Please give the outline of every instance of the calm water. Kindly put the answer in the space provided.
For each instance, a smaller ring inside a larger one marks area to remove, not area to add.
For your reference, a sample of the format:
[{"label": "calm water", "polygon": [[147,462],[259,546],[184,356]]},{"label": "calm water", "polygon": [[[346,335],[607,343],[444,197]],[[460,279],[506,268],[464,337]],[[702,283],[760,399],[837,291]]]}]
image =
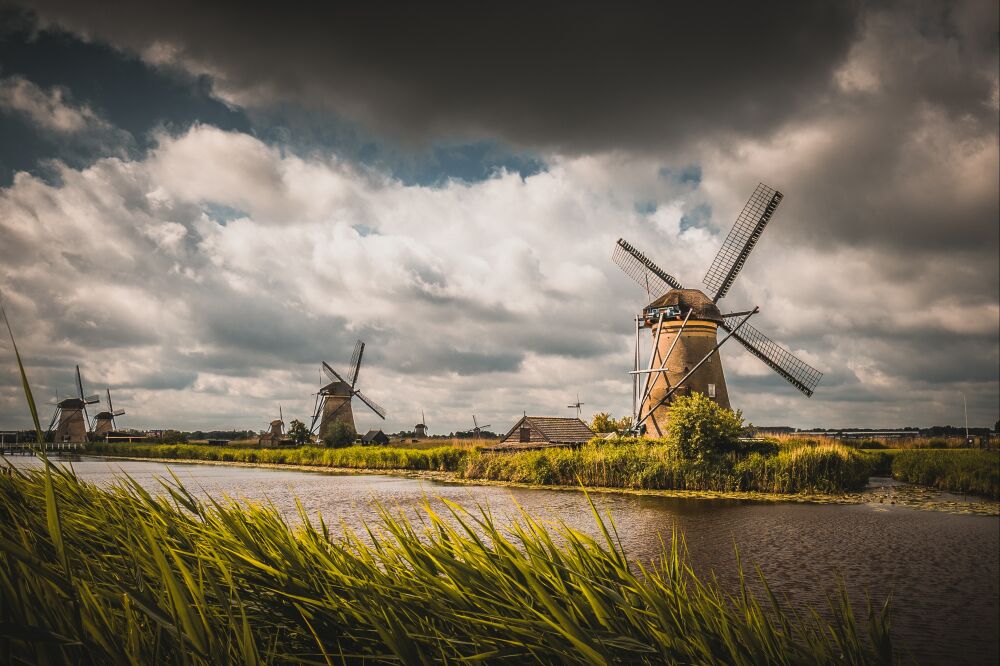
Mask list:
[{"label": "calm water", "polygon": [[[845,579],[857,610],[863,609],[866,589],[878,604],[892,592],[894,600],[893,629],[897,644],[908,652],[907,662],[997,664],[1000,646],[1000,518],[954,515],[883,505],[823,505],[725,500],[693,500],[619,494],[597,494],[594,499],[602,511],[611,511],[629,557],[646,562],[658,557],[661,537],[667,541],[675,527],[685,535],[694,565],[702,573],[713,572],[727,589],[735,590],[735,543],[747,568],[758,565],[775,591],[793,606],[823,609],[839,574]],[[310,514],[321,513],[330,525],[341,521],[350,527],[377,518],[373,500],[412,512],[427,498],[448,498],[471,508],[477,504],[488,505],[498,517],[516,516],[519,505],[537,518],[562,520],[574,528],[599,536],[584,497],[580,492],[458,485],[379,475],[346,475],[177,463],[168,466],[189,487],[213,496],[267,501],[293,519],[297,496]],[[109,484],[122,470],[152,490],[160,490],[158,478],[168,477],[166,465],[150,462],[110,461],[83,458],[70,463],[83,480]],[[17,466],[38,465],[33,458],[13,459]]]}]

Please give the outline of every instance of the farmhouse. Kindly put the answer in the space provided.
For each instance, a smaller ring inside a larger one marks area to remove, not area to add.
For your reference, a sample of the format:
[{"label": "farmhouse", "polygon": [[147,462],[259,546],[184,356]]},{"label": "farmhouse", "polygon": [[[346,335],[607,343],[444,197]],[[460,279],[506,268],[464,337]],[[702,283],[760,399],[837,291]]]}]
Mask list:
[{"label": "farmhouse", "polygon": [[584,444],[596,435],[580,418],[545,417],[528,416],[524,415],[504,436],[498,444],[484,450],[525,450],[555,447],[578,446]]},{"label": "farmhouse", "polygon": [[369,430],[362,438],[363,444],[370,445],[388,445],[390,441],[388,436],[380,429],[378,430]]}]

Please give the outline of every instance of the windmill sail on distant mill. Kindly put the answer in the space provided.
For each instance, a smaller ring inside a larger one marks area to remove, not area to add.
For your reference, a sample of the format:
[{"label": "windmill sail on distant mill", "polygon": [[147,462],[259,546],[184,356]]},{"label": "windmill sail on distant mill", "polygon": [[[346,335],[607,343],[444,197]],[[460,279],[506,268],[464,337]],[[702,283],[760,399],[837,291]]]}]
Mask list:
[{"label": "windmill sail on distant mill", "polygon": [[107,406],[107,410],[99,412],[95,416],[93,426],[93,430],[95,437],[99,439],[106,438],[109,433],[117,432],[117,426],[115,418],[125,414],[125,410],[121,409],[115,410],[111,399],[110,388],[106,388]]},{"label": "windmill sail on distant mill", "polygon": [[357,434],[352,407],[352,399],[356,397],[382,419],[385,419],[386,412],[382,407],[366,396],[356,387],[365,347],[365,342],[358,340],[351,358],[348,375],[349,380],[343,377],[324,361],[321,369],[331,381],[320,388],[316,395],[310,433],[314,433],[319,423],[319,439],[321,440],[328,434],[334,423],[341,422],[348,426],[352,434]]},{"label": "windmill sail on distant mill", "polygon": [[[717,304],[728,292],[783,197],[781,193],[763,184],[759,184],[735,222],[703,280],[712,297],[697,289],[686,289],[672,276],[662,270],[642,253],[623,239],[618,239],[613,255],[614,262],[643,288],[651,301],[635,319],[636,335],[633,376],[633,422],[636,429],[657,437],[664,434],[671,402],[675,396],[701,392],[728,409],[730,405],[719,349],[729,338],[735,338],[745,348],[805,395],[811,397],[822,376],[821,372],[799,359],[747,322],[759,309],[723,314]],[[640,369],[640,331],[643,327],[651,329],[653,341],[647,366]],[[728,334],[720,341],[716,341],[719,326]]]}]

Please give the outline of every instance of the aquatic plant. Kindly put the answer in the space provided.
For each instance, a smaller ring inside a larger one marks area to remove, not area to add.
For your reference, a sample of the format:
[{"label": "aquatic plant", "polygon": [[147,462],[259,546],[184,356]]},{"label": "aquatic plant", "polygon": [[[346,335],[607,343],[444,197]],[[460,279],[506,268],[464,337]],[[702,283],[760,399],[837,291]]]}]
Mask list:
[{"label": "aquatic plant", "polygon": [[766,588],[760,601],[744,578],[731,596],[695,576],[677,536],[665,546],[660,560],[645,567],[629,561],[616,539],[614,525],[591,508],[602,538],[595,539],[562,525],[544,524],[526,514],[513,524],[499,526],[486,510],[474,514],[448,502],[442,511],[426,505],[419,523],[383,508],[380,521],[359,534],[348,531],[336,537],[322,518],[312,519],[300,508],[302,525],[294,529],[271,507],[199,500],[177,481],[164,483],[168,494],[155,497],[130,479],[105,489],[79,481],[72,473],[49,466],[39,472],[5,468],[0,478],[0,657],[4,663],[185,663],[414,663],[447,662],[592,664],[597,663],[860,664],[893,662],[889,605],[868,609],[867,622],[854,616],[845,591],[831,598],[827,616],[788,612]]},{"label": "aquatic plant", "polygon": [[546,485],[582,485],[592,487],[680,490],[752,491],[780,493],[837,492],[863,487],[873,469],[876,457],[841,445],[830,444],[782,449],[778,454],[734,452],[705,459],[689,460],[680,455],[675,445],[659,440],[623,438],[613,441],[595,440],[579,448],[553,448],[533,451],[483,452],[453,447],[428,449],[358,446],[336,449],[317,447],[278,449],[215,447],[188,444],[166,445],[127,445],[94,443],[89,450],[100,454],[167,459],[181,459],[258,464],[287,464],[351,469],[382,470],[396,469],[452,472],[463,478]]},{"label": "aquatic plant", "polygon": [[594,441],[577,449],[548,449],[510,453],[474,453],[465,458],[460,473],[464,478],[519,482],[546,485],[577,485],[642,489],[752,491],[782,493],[817,492],[835,492],[864,487],[874,462],[871,456],[840,445],[832,444],[785,449],[775,455],[758,453],[742,454],[737,452],[708,458],[687,459],[672,443],[655,440],[622,439],[617,442]]},{"label": "aquatic plant", "polygon": [[892,458],[892,477],[902,481],[935,487],[941,490],[981,495],[1000,500],[1000,451],[957,450],[907,450],[895,452]]}]

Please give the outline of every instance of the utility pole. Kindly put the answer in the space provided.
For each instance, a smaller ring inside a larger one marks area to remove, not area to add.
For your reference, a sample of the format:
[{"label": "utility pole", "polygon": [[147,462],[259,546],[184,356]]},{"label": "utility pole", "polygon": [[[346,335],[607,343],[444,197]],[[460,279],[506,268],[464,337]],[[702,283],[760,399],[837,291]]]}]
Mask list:
[{"label": "utility pole", "polygon": [[968,417],[966,396],[964,392],[962,392],[963,402],[964,415],[965,419],[965,426],[966,442],[967,444],[971,442],[969,434]]}]

